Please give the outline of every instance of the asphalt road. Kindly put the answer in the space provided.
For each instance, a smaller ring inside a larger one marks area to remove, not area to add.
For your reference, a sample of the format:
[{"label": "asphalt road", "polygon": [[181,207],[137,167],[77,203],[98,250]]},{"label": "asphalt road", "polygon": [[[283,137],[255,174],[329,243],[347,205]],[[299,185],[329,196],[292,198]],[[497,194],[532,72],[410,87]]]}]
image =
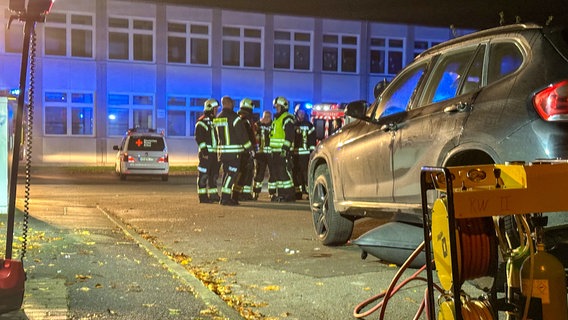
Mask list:
[{"label": "asphalt road", "polygon": [[[158,179],[132,178],[122,182],[113,173],[93,174],[71,174],[66,170],[50,168],[32,171],[30,213],[37,230],[31,232],[31,248],[26,259],[30,261],[27,275],[33,279],[56,279],[66,298],[67,316],[71,319],[223,319],[354,319],[353,312],[356,305],[386,289],[399,268],[372,256],[363,261],[358,246],[325,247],[318,242],[313,231],[307,199],[290,204],[270,202],[266,193],[257,202],[243,202],[239,207],[228,207],[215,204],[197,204],[195,176],[187,175],[171,176],[167,183]],[[413,282],[390,299],[386,311],[387,319],[411,319],[419,308],[426,286],[423,282]],[[353,239],[385,222],[362,219],[356,222]],[[26,290],[27,295],[37,295],[41,288]],[[203,294],[203,288],[213,290],[218,295]],[[24,187],[19,185],[18,192],[23,195]],[[408,270],[403,279],[416,270]],[[42,228],[49,231],[41,237]],[[199,282],[196,277],[205,283],[201,288]],[[18,208],[24,205],[18,198]]]}]

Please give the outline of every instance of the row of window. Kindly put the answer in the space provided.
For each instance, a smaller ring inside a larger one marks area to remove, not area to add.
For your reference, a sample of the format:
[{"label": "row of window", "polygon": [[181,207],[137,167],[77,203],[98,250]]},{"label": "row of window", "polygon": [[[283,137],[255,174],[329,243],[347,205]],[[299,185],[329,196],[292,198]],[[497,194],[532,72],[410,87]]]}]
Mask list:
[{"label": "row of window", "polygon": [[[185,137],[194,135],[195,123],[202,113],[204,103],[208,98],[200,97],[169,96],[167,102],[167,108],[165,112],[158,110],[155,116],[154,111],[154,97],[150,95],[122,94],[109,94],[107,100],[108,107],[106,116],[108,136],[121,136],[130,128],[156,128],[155,117],[166,119],[165,133],[171,137]],[[44,97],[44,133],[47,135],[94,136],[95,120],[94,93],[58,92],[45,92]],[[253,100],[254,111],[260,111],[260,100]],[[235,105],[239,105],[240,100],[235,99]]]},{"label": "row of window", "polygon": [[[86,14],[52,12],[47,18],[45,25],[44,52],[45,56],[59,56],[83,58],[94,58],[95,38],[94,15]],[[114,60],[153,62],[155,58],[155,20],[127,17],[108,17],[108,58]],[[177,21],[170,21],[167,25],[167,62],[194,65],[211,65],[211,24]],[[231,67],[262,68],[264,64],[263,57],[263,28],[231,26],[223,26],[222,31],[222,65]],[[274,35],[274,69],[311,71],[313,67],[313,33],[308,31],[275,30]],[[328,72],[358,73],[360,35],[346,34],[326,34],[322,38],[322,70]],[[373,37],[370,41],[370,73],[395,75],[405,65],[405,38]],[[6,31],[6,52],[21,53],[22,34],[20,30],[15,26]],[[414,42],[414,54],[416,55],[440,41],[419,40]]]}]

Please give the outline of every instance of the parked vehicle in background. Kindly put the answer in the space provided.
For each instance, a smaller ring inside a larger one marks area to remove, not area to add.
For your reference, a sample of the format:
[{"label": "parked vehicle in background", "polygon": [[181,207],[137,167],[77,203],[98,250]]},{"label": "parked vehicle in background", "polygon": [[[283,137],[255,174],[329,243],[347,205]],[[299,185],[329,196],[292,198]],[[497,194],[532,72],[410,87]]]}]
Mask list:
[{"label": "parked vehicle in background", "polygon": [[[423,166],[449,166],[503,163],[510,161],[532,162],[539,159],[568,159],[568,32],[561,28],[550,28],[532,24],[515,24],[481,31],[445,42],[422,53],[393,79],[370,106],[365,101],[352,102],[345,109],[346,116],[356,119],[319,144],[312,156],[309,167],[309,184],[311,212],[318,237],[325,245],[340,245],[350,239],[355,219],[366,216],[389,216],[394,214],[395,219],[418,224],[423,223],[420,190],[420,171]],[[566,216],[558,214],[549,218],[559,218],[561,225]]]},{"label": "parked vehicle in background", "polygon": [[344,109],[347,104],[345,103],[318,103],[312,106],[310,119],[315,129],[316,135],[316,139],[318,143],[340,129],[345,124],[345,118]]},{"label": "parked vehicle in background", "polygon": [[115,172],[119,175],[121,180],[125,180],[127,176],[136,175],[160,176],[163,181],[167,181],[169,176],[169,164],[167,144],[164,135],[152,129],[145,130],[135,129],[129,129],[122,141],[120,145],[113,146],[113,150],[117,150],[115,162]]}]

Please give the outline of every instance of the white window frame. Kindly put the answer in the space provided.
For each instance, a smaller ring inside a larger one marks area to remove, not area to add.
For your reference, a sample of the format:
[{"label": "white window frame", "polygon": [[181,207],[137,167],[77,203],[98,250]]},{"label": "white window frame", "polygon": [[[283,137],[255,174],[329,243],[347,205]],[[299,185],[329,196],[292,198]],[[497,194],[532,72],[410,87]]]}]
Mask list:
[{"label": "white window frame", "polygon": [[[44,56],[59,57],[65,56],[66,57],[71,57],[81,59],[94,59],[95,52],[96,26],[96,20],[94,14],[83,12],[52,12],[47,17],[44,28],[44,35],[47,28],[59,28],[65,30],[65,38],[66,50],[65,55],[48,54],[45,52],[47,47],[46,42],[48,39],[45,35],[44,40]],[[82,30],[91,32],[91,56],[74,56],[72,52],[73,44],[73,39],[72,34],[73,30]],[[86,16],[91,17],[91,25],[79,24],[74,24],[72,21],[73,16]],[[65,15],[65,23],[50,21],[49,17],[53,17],[54,14]]]},{"label": "white window frame", "polygon": [[[413,50],[414,54],[414,57],[418,56],[421,53],[431,48],[432,47],[445,41],[445,40],[424,39],[415,39],[414,42]],[[416,48],[416,43],[419,42],[426,42],[427,44],[427,48],[425,49]]]},{"label": "white window frame", "polygon": [[[359,74],[360,54],[360,35],[355,34],[341,33],[332,33],[328,32],[323,34],[322,43],[322,61],[325,60],[323,56],[325,48],[337,48],[337,70],[325,70],[322,64],[322,72],[331,72],[349,74]],[[343,61],[344,59],[342,51],[344,49],[354,49],[355,51],[356,62],[355,63],[355,71],[343,71]],[[356,44],[349,44],[343,43],[343,37],[352,37],[356,38]],[[337,42],[333,43],[329,42],[325,42],[324,39],[326,36],[337,37]]]},{"label": "white window frame", "polygon": [[[169,127],[169,111],[181,111],[185,112],[185,131],[183,135],[176,135],[171,137],[178,138],[183,138],[195,136],[194,135],[196,121],[193,121],[191,116],[192,112],[203,113],[203,105],[191,105],[192,100],[196,99],[199,100],[206,101],[209,97],[188,96],[184,95],[170,94],[168,97],[168,103],[166,109],[166,123]],[[183,106],[179,105],[169,105],[169,98],[177,98],[184,99],[185,103]],[[169,137],[169,129],[165,132]]]},{"label": "white window frame", "polygon": [[[110,114],[109,115],[108,109],[119,109],[128,110],[128,127],[125,131],[131,128],[135,128],[134,119],[134,110],[147,110],[151,111],[151,116],[152,116],[150,129],[156,129],[155,95],[148,93],[132,93],[110,92],[107,97],[107,103],[109,96],[114,95],[128,96],[128,104],[112,104],[108,103],[107,112],[106,119],[107,117],[107,136],[121,136],[125,133],[112,134],[108,131],[110,126],[108,123]],[[148,97],[152,99],[152,104],[134,104],[134,96]]]},{"label": "white window frame", "polygon": [[[154,18],[140,17],[131,17],[109,16],[107,22],[109,26],[108,27],[109,42],[107,55],[109,60],[116,61],[124,61],[152,63],[156,61],[156,22]],[[111,58],[110,33],[114,33],[124,33],[128,35],[128,59]],[[135,54],[134,49],[134,35],[148,35],[152,36],[152,60],[138,60],[134,59]],[[116,27],[110,27],[110,21],[112,19],[128,20],[128,28]],[[152,30],[136,29],[134,27],[134,23],[138,21],[141,22],[152,22]]]},{"label": "white window frame", "polygon": [[[289,45],[289,68],[282,68],[274,66],[275,69],[282,70],[287,70],[300,71],[311,72],[313,69],[313,31],[291,30],[275,30],[275,33],[278,32],[288,33],[290,35],[289,40],[281,39],[274,39],[274,46],[279,45]],[[310,51],[308,59],[308,69],[299,69],[295,68],[295,50],[296,46],[305,46],[307,45]],[[309,34],[310,40],[308,41],[296,40],[296,34]],[[276,54],[276,49],[274,51]]]},{"label": "white window frame", "polygon": [[[181,37],[185,38],[186,46],[186,51],[185,60],[184,64],[200,66],[211,66],[211,46],[212,40],[211,31],[212,27],[210,23],[201,23],[182,21],[177,21],[173,20],[168,22],[168,27],[170,23],[184,25],[186,30],[183,32],[168,31],[168,40],[170,36]],[[194,48],[191,44],[192,39],[203,39],[207,40],[207,45],[208,55],[206,64],[196,63],[191,62],[192,53]],[[207,34],[191,33],[191,26],[196,26],[207,27],[208,32]],[[178,64],[181,62],[170,62],[168,59],[168,63]],[[169,42],[168,44],[168,51],[169,49]]]},{"label": "white window frame", "polygon": [[[94,92],[90,92],[54,90],[46,90],[43,94],[43,110],[44,114],[43,119],[43,132],[45,136],[63,136],[86,137],[95,137],[96,123],[95,94]],[[65,133],[60,134],[56,133],[47,133],[46,130],[47,111],[46,109],[51,107],[62,108],[66,109],[66,116],[65,123],[66,121]],[[92,116],[92,134],[73,134],[73,108],[90,108]],[[73,94],[82,94],[91,95],[92,101],[91,103],[72,102],[72,100]],[[56,94],[65,94],[65,101],[58,102],[54,101],[47,101],[46,95],[51,93]]]},{"label": "white window frame", "polygon": [[[406,50],[407,43],[406,38],[399,37],[377,36],[370,37],[371,41],[377,39],[384,39],[384,45],[373,45],[372,41],[369,48],[369,55],[373,51],[383,51],[385,60],[383,71],[378,73],[376,72],[368,71],[372,74],[390,75],[394,75],[397,73],[389,73],[389,66],[388,62],[389,60],[389,56],[391,52],[401,52],[401,70],[405,67],[406,63]],[[393,40],[396,41],[402,41],[402,47],[391,47],[389,42]]]},{"label": "white window frame", "polygon": [[[254,69],[262,69],[264,66],[264,27],[248,26],[224,25],[223,24],[222,28],[230,28],[239,29],[239,36],[222,35],[222,48],[223,56],[225,51],[224,42],[227,41],[235,41],[239,43],[239,65],[226,65],[223,60],[222,63],[223,67],[247,68]],[[245,43],[256,43],[260,44],[260,57],[259,66],[245,66]],[[261,32],[259,37],[251,37],[245,36],[245,30],[253,30]]]}]

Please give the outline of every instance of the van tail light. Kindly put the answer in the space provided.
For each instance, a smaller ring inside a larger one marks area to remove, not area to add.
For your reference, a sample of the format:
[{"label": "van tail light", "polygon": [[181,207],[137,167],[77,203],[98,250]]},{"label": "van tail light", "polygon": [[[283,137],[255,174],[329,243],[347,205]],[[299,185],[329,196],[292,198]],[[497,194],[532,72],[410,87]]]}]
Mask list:
[{"label": "van tail light", "polygon": [[158,161],[160,163],[167,163],[169,162],[169,158],[167,154],[164,156],[159,158]]},{"label": "van tail light", "polygon": [[565,80],[551,85],[536,93],[533,98],[533,105],[540,116],[547,121],[564,121],[568,120],[568,80]]}]

